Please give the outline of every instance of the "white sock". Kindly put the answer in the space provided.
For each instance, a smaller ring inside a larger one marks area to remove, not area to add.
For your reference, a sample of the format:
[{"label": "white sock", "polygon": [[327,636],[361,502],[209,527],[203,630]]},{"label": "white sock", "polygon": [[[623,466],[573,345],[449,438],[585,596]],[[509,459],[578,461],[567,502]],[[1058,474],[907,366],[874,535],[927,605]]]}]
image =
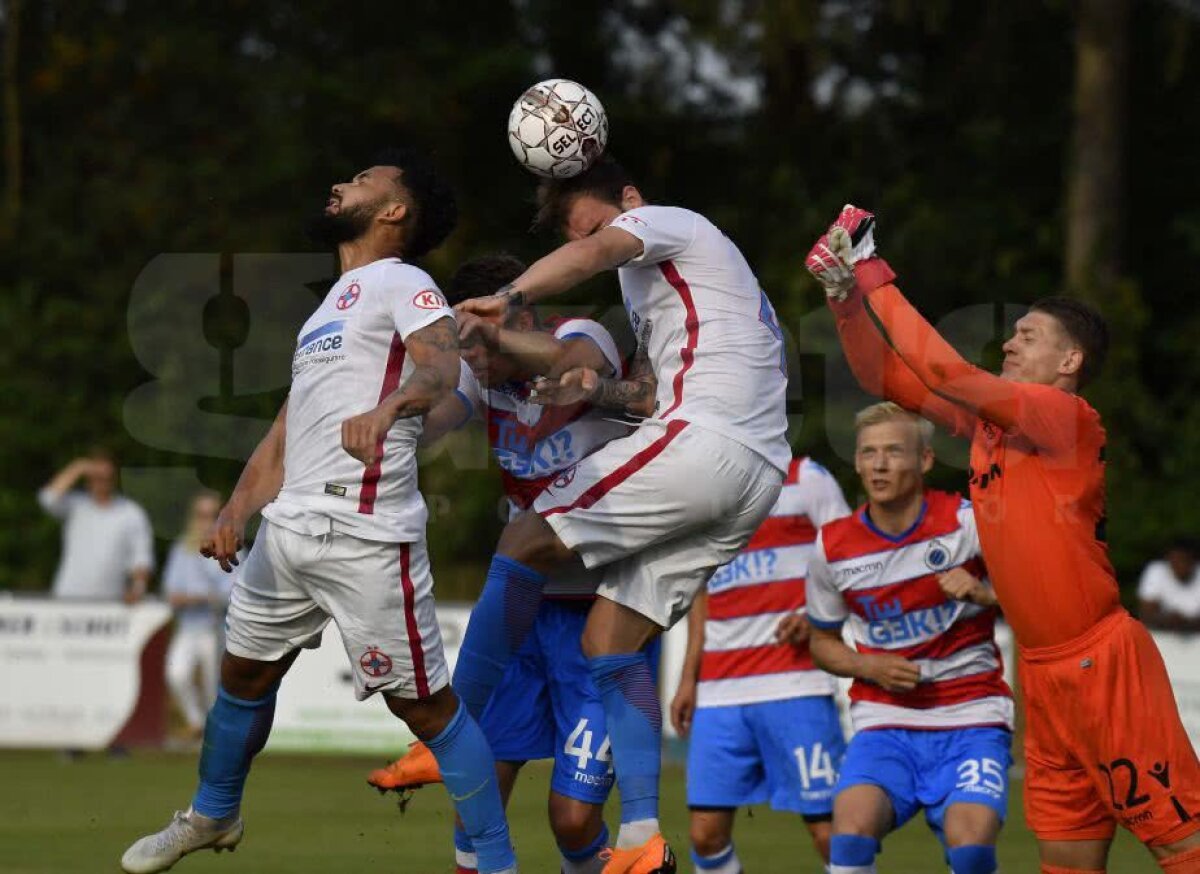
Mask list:
[{"label": "white sock", "polygon": [[693,852],[693,858],[696,870],[700,874],[740,874],[742,868],[732,843],[715,854],[706,856]]},{"label": "white sock", "polygon": [[561,870],[562,874],[601,874],[606,862],[599,857],[599,851],[587,860],[570,860],[563,856]]},{"label": "white sock", "polygon": [[473,852],[466,852],[455,848],[455,861],[458,868],[477,872],[478,868],[477,854]]},{"label": "white sock", "polygon": [[651,818],[620,824],[616,845],[617,849],[630,849],[646,843],[660,831],[658,818]]},{"label": "white sock", "polygon": [[877,869],[874,862],[867,866],[843,866],[832,864],[829,867],[830,874],[877,874]]}]

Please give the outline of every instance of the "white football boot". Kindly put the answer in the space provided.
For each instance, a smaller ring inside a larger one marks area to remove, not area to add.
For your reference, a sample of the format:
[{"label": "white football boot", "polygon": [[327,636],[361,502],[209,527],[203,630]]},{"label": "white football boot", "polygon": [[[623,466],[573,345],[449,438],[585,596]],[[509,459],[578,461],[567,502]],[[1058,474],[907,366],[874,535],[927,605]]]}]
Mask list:
[{"label": "white football boot", "polygon": [[138,839],[124,854],[121,861],[122,869],[129,874],[155,874],[169,869],[184,856],[198,850],[210,848],[217,852],[224,850],[233,851],[242,839],[244,827],[242,819],[236,814],[218,820],[196,813],[190,806],[187,811],[175,813],[171,822],[162,830]]}]

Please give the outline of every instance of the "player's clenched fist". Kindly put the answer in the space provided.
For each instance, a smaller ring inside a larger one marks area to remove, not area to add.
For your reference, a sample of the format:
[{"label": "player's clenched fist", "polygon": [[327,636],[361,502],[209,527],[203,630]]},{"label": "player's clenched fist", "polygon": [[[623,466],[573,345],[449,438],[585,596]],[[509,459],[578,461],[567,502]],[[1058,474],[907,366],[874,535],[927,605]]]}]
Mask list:
[{"label": "player's clenched fist", "polygon": [[565,372],[557,379],[540,377],[533,381],[529,398],[531,402],[541,405],[570,405],[583,401],[590,400],[600,385],[600,376],[596,371],[585,367],[576,367]]},{"label": "player's clenched fist", "polygon": [[912,691],[920,681],[920,667],[915,663],[899,656],[885,654],[863,655],[864,662],[860,674],[861,678],[873,683],[890,692],[905,692]]},{"label": "player's clenched fist", "polygon": [[395,415],[392,410],[381,405],[363,414],[345,420],[342,425],[342,445],[345,451],[369,467],[382,457],[384,437],[395,421]]},{"label": "player's clenched fist", "polygon": [[684,677],[681,681],[670,707],[670,716],[672,725],[680,737],[686,737],[690,731],[696,709],[697,695],[697,684],[695,679]]},{"label": "player's clenched fist", "polygon": [[222,570],[228,573],[239,564],[238,553],[243,546],[244,536],[245,520],[230,510],[228,506],[221,510],[211,530],[201,543],[200,551],[203,556],[214,559],[218,562]]},{"label": "player's clenched fist", "polygon": [[780,644],[790,644],[794,646],[801,646],[807,642],[810,635],[811,627],[806,617],[798,613],[791,613],[784,616],[777,625],[776,632],[776,637]]},{"label": "player's clenched fist", "polygon": [[946,596],[955,600],[964,601],[987,607],[996,606],[997,600],[991,588],[962,567],[956,567],[947,572],[940,574],[937,578],[939,585]]}]

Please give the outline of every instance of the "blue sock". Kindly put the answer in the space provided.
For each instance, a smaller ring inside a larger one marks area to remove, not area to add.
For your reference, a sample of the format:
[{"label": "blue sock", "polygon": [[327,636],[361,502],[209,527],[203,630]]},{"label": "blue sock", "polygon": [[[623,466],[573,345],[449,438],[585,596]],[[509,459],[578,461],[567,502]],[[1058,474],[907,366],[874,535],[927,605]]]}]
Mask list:
[{"label": "blue sock", "polygon": [[561,856],[568,861],[578,863],[586,862],[592,859],[607,846],[609,835],[607,825],[602,822],[600,831],[594,840],[583,848],[576,850],[565,849],[560,844],[558,848]]},{"label": "blue sock", "polygon": [[471,846],[477,855],[480,874],[503,871],[516,866],[515,858],[496,777],[494,757],[482,732],[460,703],[457,711],[444,730],[426,743],[438,762],[444,783],[461,821]]},{"label": "blue sock", "polygon": [[994,874],[998,866],[995,846],[973,845],[952,848],[948,850],[948,858],[953,874]]},{"label": "blue sock", "polygon": [[647,657],[644,653],[599,656],[588,660],[590,672],[603,701],[617,782],[621,800],[621,823],[658,818],[658,795],[661,764],[661,708]]},{"label": "blue sock", "polygon": [[483,590],[472,612],[459,654],[453,678],[452,685],[474,720],[479,720],[514,653],[522,645],[534,623],[547,577],[516,560],[496,553],[491,563]]},{"label": "blue sock", "polygon": [[880,848],[879,841],[871,837],[852,835],[833,835],[831,839],[830,856],[830,864],[836,866],[863,867],[872,865]]},{"label": "blue sock", "polygon": [[212,818],[223,818],[236,812],[239,808],[252,759],[263,747],[269,735],[274,715],[276,694],[274,690],[264,698],[254,701],[243,700],[228,694],[222,687],[206,721],[202,753],[199,764],[200,782],[192,803],[193,810]]}]

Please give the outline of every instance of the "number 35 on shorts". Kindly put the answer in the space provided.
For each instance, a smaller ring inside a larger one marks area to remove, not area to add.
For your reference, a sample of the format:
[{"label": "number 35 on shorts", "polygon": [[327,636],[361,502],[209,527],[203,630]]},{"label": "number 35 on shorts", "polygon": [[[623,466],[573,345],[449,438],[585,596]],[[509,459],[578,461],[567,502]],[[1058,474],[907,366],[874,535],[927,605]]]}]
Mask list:
[{"label": "number 35 on shorts", "polygon": [[965,759],[957,765],[958,778],[955,787],[958,791],[983,793],[1001,799],[1006,792],[1006,769],[1002,763],[992,758]]},{"label": "number 35 on shorts", "polygon": [[576,758],[577,768],[581,771],[587,771],[589,762],[594,759],[599,762],[607,763],[607,768],[610,773],[613,769],[611,757],[610,742],[608,735],[604,734],[597,750],[593,753],[594,732],[589,728],[589,719],[581,718],[574,729],[566,739],[563,750],[565,756]]}]

